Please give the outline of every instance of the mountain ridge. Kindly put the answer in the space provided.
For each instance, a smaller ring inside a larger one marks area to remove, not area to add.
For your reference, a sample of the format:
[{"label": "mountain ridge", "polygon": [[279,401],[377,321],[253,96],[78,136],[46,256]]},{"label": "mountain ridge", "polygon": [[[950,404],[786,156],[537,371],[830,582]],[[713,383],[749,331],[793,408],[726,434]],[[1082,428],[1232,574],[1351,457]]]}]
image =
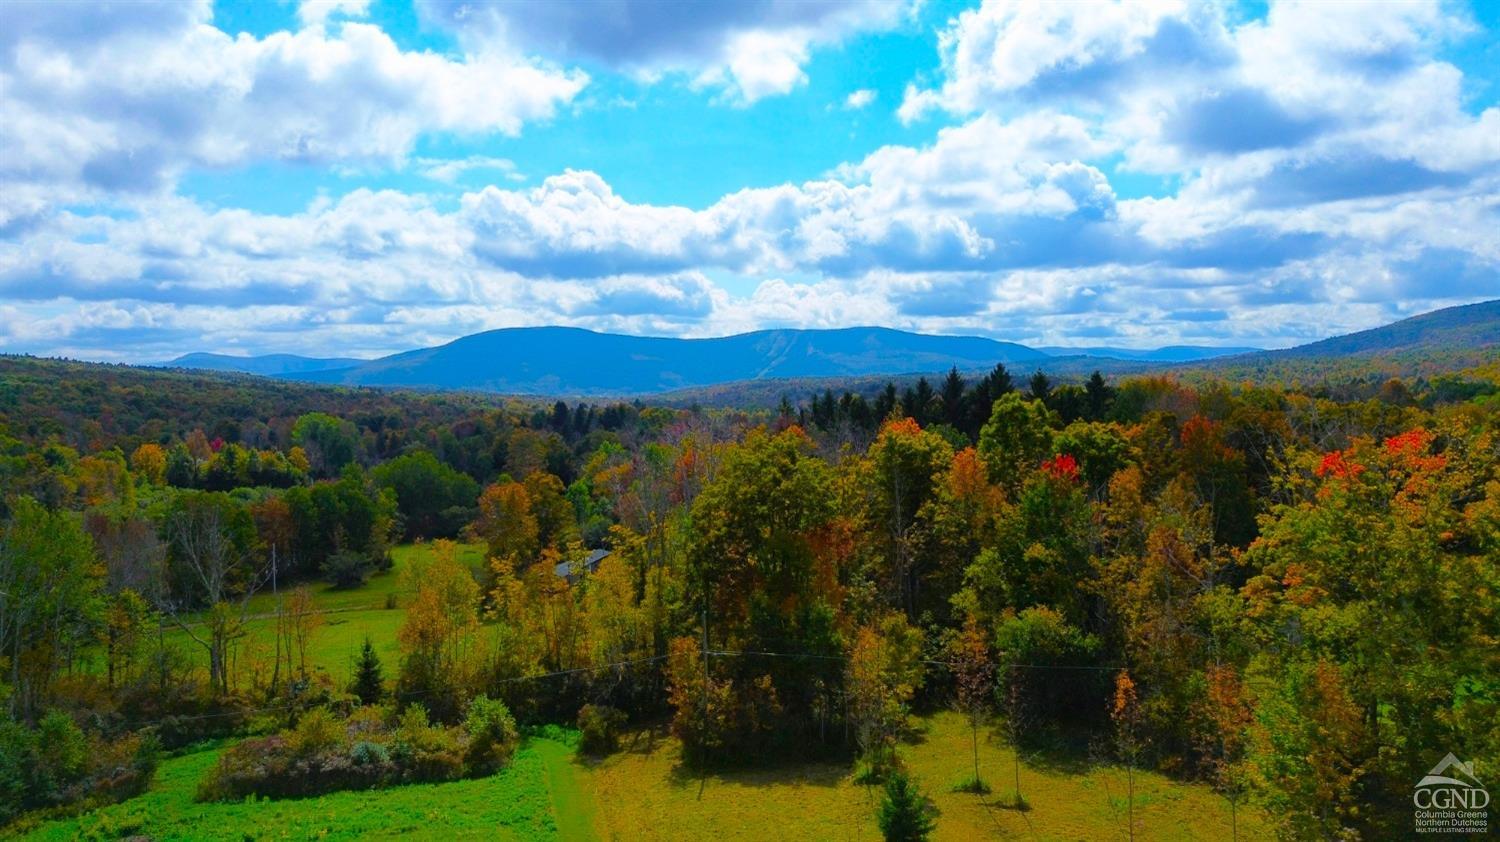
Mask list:
[{"label": "mountain ridge", "polygon": [[1133,349],[1110,346],[1037,346],[1037,350],[1054,357],[1075,357],[1080,356],[1127,361],[1162,362],[1196,362],[1220,357],[1259,352],[1266,349],[1241,346],[1170,345],[1147,349]]},{"label": "mountain ridge", "polygon": [[1048,356],[1025,346],[986,338],[924,335],[884,328],[848,328],[829,330],[771,329],[715,338],[687,339],[610,334],[569,327],[501,328],[463,337],[439,346],[398,353],[349,368],[291,374],[295,379],[346,385],[405,386],[525,393],[585,393],[646,394],[729,381],[807,376],[847,376],[925,371],[937,367],[1040,361]]},{"label": "mountain ridge", "polygon": [[1453,348],[1478,349],[1500,344],[1500,299],[1431,311],[1374,328],[1280,350],[1178,345],[1143,351],[1104,347],[1033,347],[981,337],[923,334],[882,327],[822,329],[768,329],[721,337],[691,339],[606,333],[566,326],[502,328],[468,335],[440,345],[401,352],[374,359],[301,357],[287,353],[245,358],[205,353],[183,355],[165,366],[239,372],[333,385],[418,388],[540,395],[652,395],[749,381],[826,379],[929,374],[955,367],[964,371],[987,369],[999,363],[1071,374],[1097,367],[1118,374],[1154,368],[1262,366],[1303,359],[1390,355],[1415,352],[1450,353]]},{"label": "mountain ridge", "polygon": [[228,371],[269,376],[352,367],[369,361],[357,358],[318,358],[282,353],[252,356],[238,356],[208,352],[191,352],[166,362],[147,364],[151,367],[186,368],[213,371]]}]

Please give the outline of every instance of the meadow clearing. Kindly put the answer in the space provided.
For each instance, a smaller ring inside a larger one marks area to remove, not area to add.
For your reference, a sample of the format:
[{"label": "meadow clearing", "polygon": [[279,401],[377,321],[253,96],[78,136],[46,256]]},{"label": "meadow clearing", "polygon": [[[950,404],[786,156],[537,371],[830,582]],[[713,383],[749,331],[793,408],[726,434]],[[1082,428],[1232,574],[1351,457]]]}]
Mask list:
[{"label": "meadow clearing", "polygon": [[[430,545],[419,543],[398,546],[392,550],[393,569],[374,574],[363,587],[342,590],[322,582],[308,583],[321,623],[310,639],[307,655],[309,670],[325,672],[337,685],[344,686],[352,675],[353,665],[367,636],[371,641],[391,677],[399,661],[397,634],[411,590],[401,572],[431,555]],[[249,599],[246,609],[245,636],[238,641],[231,656],[233,675],[269,671],[274,649],[277,597],[268,585]],[[179,645],[191,657],[202,661],[205,652],[186,631],[168,624],[165,633],[169,642]],[[458,544],[458,560],[477,570],[485,559],[482,544]],[[280,588],[279,599],[288,600],[295,585]]]},{"label": "meadow clearing", "polygon": [[[662,726],[629,731],[618,754],[599,760],[578,754],[572,730],[552,728],[526,739],[510,766],[494,777],[297,799],[201,804],[194,799],[197,786],[226,744],[198,745],[166,759],[148,793],[119,804],[33,827],[22,838],[49,840],[143,837],[157,840],[435,838],[464,839],[879,839],[874,817],[880,790],[855,783],[848,764],[808,762],[697,773],[682,763],[680,744]],[[1022,764],[1021,785],[1030,808],[1022,812],[1004,805],[1012,787],[1014,753],[998,739],[981,732],[980,764],[995,792],[985,797],[951,790],[973,769],[967,720],[954,712],[915,717],[913,733],[898,750],[937,811],[936,840],[988,838],[1063,839],[1127,839],[1124,769],[1032,754]],[[374,576],[364,588],[342,591],[314,584],[314,597],[325,622],[309,646],[308,660],[339,683],[345,680],[367,634],[390,670],[397,664],[396,631],[404,614],[401,571],[430,552],[423,544],[397,548],[394,570]],[[1226,839],[1232,836],[1229,804],[1206,787],[1140,771],[1136,775],[1136,834],[1149,839]],[[254,596],[240,657],[255,657],[272,645],[274,596],[264,593]],[[1237,819],[1238,838],[1253,839],[1267,835],[1255,812],[1241,807]],[[463,545],[460,557],[475,566],[483,559],[479,545]],[[389,594],[395,594],[397,608],[386,607]]]}]

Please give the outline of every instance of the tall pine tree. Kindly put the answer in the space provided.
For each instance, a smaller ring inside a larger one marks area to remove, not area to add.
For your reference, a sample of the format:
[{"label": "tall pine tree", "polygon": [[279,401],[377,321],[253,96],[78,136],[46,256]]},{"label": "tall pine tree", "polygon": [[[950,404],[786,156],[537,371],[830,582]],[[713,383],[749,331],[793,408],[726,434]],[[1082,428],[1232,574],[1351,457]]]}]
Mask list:
[{"label": "tall pine tree", "polygon": [[383,697],[384,691],[382,665],[369,637],[366,637],[356,667],[355,678],[350,690],[365,705],[378,703]]}]

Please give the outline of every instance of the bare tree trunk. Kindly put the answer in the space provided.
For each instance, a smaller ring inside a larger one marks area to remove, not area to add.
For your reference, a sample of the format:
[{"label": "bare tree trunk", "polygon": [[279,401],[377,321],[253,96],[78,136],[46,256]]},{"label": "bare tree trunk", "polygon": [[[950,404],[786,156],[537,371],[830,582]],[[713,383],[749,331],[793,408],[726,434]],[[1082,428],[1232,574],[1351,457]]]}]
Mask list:
[{"label": "bare tree trunk", "polygon": [[1019,751],[1015,750],[1013,745],[1014,755],[1014,780],[1015,796],[1017,807],[1021,806],[1022,798],[1020,784],[1020,778],[1021,764]]},{"label": "bare tree trunk", "polygon": [[978,752],[977,745],[977,730],[978,724],[976,719],[971,716],[971,737],[973,756],[974,780],[977,786],[980,780]]},{"label": "bare tree trunk", "polygon": [[271,575],[276,608],[275,634],[274,643],[275,647],[273,669],[270,687],[270,696],[274,698],[278,692],[281,663],[282,639],[284,620],[284,608],[280,598],[277,579],[278,567],[278,560],[276,547],[273,543],[271,550]]}]

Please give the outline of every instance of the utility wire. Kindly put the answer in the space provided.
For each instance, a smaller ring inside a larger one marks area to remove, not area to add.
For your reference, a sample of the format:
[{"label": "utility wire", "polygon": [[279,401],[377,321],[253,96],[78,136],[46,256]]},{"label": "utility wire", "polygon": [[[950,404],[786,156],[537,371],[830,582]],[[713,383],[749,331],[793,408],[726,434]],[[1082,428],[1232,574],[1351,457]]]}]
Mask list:
[{"label": "utility wire", "polygon": [[[708,654],[714,656],[753,656],[802,659],[811,659],[841,661],[849,661],[851,656],[810,653],[789,653],[749,650],[711,650]],[[1104,665],[1070,665],[1024,664],[1011,663],[1004,665],[1006,669],[1078,670],[1117,671],[1124,667]],[[957,662],[923,658],[918,659],[920,663],[951,668],[958,667]]]},{"label": "utility wire", "polygon": [[[669,656],[657,655],[613,662],[596,666],[575,668],[495,680],[492,685],[504,685],[591,673],[666,660]],[[131,730],[169,722],[179,722],[250,716],[255,714],[290,711],[297,707],[297,702],[289,701],[278,705],[214,713],[163,717],[155,720],[140,720],[128,723]],[[765,657],[795,659],[808,659],[847,662],[850,656],[813,653],[795,653],[754,650],[707,650],[704,654],[711,657]],[[1121,666],[1087,665],[1007,664],[1008,669],[1101,671],[1118,671]],[[958,665],[954,662],[932,659],[918,659],[923,664],[953,668]],[[403,698],[421,698],[443,691],[425,690],[401,694]]]}]

